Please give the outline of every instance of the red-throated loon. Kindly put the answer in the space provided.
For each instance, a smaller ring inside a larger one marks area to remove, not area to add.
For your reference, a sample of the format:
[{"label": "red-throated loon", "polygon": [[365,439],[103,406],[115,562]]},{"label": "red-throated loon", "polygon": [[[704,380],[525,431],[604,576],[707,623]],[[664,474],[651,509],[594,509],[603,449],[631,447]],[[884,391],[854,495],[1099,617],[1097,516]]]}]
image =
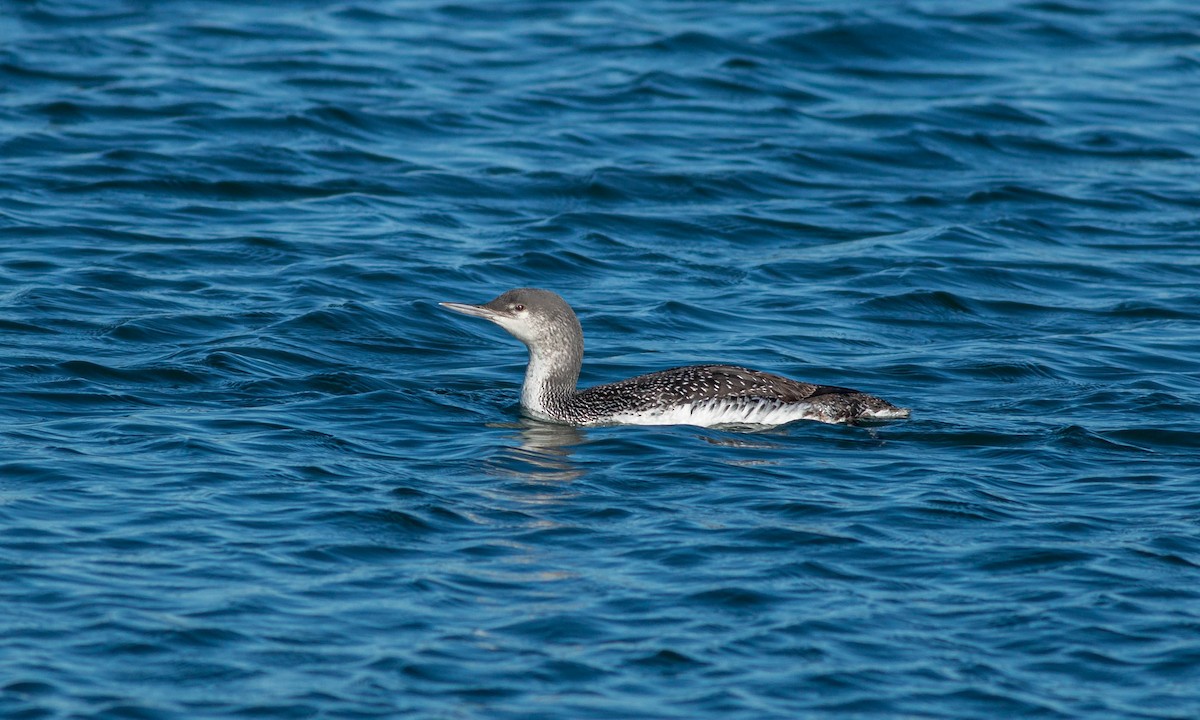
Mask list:
[{"label": "red-throated loon", "polygon": [[559,295],[543,289],[521,288],[507,291],[488,303],[478,305],[448,302],[439,304],[455,312],[486,319],[497,324],[528,346],[529,356],[521,397],[522,410],[538,419],[574,425],[636,424],[647,425],[687,424],[700,426],[729,425],[773,426],[804,419],[835,423],[908,418],[910,411],[868,394],[841,387],[815,385],[736,366],[702,365],[679,367],[580,390],[576,386],[583,359],[583,332],[574,311]]}]

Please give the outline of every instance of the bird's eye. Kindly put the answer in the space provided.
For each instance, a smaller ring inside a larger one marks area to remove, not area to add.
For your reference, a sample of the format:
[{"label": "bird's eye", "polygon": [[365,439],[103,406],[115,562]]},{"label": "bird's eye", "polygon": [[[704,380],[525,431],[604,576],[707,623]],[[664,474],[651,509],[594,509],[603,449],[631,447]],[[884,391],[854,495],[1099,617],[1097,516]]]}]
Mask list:
[{"label": "bird's eye", "polygon": [[522,304],[516,304],[513,308],[515,311],[520,312],[525,310],[525,306]]}]

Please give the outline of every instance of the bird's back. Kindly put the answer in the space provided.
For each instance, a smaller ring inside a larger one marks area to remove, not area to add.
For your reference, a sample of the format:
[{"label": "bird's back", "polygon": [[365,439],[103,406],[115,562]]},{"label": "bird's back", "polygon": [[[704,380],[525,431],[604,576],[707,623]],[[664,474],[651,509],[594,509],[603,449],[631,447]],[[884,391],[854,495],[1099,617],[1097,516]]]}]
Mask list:
[{"label": "bird's back", "polygon": [[647,424],[676,424],[714,425],[723,424],[774,425],[799,419],[815,419],[827,422],[850,422],[863,417],[901,417],[908,413],[879,399],[848,388],[811,384],[741,367],[724,365],[699,365],[674,368],[586,389],[575,394],[567,408],[576,422],[591,423],[613,422]]}]

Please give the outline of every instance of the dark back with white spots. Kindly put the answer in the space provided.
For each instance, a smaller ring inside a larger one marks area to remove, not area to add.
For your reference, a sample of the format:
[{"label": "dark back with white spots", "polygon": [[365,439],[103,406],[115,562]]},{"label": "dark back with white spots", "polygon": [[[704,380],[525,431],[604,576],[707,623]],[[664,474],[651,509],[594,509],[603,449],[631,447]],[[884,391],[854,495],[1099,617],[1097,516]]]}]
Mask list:
[{"label": "dark back with white spots", "polygon": [[805,402],[824,395],[861,396],[858,391],[839,387],[815,385],[741,367],[722,365],[700,365],[673,368],[583,390],[571,397],[562,409],[573,421],[588,422],[618,413],[636,413],[677,406],[727,401],[765,403],[776,405]]}]

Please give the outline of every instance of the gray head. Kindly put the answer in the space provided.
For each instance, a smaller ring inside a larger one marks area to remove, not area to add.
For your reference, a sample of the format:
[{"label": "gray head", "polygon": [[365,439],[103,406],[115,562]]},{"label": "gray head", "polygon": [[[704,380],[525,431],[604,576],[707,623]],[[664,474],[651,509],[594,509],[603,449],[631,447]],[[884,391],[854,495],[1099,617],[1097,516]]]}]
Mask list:
[{"label": "gray head", "polygon": [[486,319],[497,324],[535,351],[575,351],[582,356],[582,331],[576,315],[564,299],[554,292],[533,288],[519,288],[507,291],[489,302],[477,305],[448,302],[438,303],[443,307],[463,314]]}]

